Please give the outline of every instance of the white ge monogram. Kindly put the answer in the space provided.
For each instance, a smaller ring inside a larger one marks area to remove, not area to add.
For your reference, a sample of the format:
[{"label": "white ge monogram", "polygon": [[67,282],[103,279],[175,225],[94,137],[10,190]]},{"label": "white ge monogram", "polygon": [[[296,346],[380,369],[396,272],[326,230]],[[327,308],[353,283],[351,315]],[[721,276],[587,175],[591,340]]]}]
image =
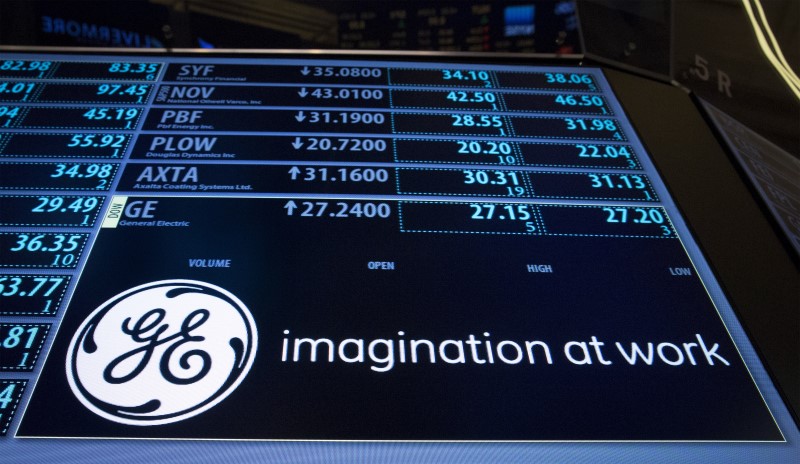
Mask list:
[{"label": "white ge monogram", "polygon": [[82,404],[95,413],[109,420],[129,425],[158,425],[180,421],[199,414],[218,404],[237,388],[252,366],[257,347],[257,330],[251,314],[238,298],[222,288],[203,282],[187,280],[166,280],[141,285],[114,296],[99,307],[83,322],[71,341],[66,361],[66,370],[70,387]]}]

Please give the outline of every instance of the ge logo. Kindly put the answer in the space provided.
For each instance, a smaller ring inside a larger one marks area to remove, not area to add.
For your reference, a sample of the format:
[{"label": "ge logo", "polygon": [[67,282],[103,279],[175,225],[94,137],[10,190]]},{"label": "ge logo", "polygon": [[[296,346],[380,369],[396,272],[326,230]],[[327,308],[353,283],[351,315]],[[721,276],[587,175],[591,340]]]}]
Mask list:
[{"label": "ge logo", "polygon": [[252,366],[257,347],[257,330],[250,312],[236,296],[221,288],[207,283],[188,280],[165,280],[142,285],[118,294],[101,305],[83,322],[70,343],[66,361],[67,378],[72,391],[85,407],[108,420],[131,425],[157,425],[175,422],[195,416],[217,405],[238,387]]}]

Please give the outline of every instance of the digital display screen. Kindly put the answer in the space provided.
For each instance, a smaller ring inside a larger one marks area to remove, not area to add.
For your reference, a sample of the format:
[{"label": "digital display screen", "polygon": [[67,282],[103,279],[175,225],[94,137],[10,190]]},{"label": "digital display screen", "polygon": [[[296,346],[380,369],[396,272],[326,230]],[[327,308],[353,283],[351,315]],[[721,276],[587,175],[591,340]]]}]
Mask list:
[{"label": "digital display screen", "polygon": [[588,67],[261,57],[6,54],[0,62],[0,365],[0,448],[15,463],[55,456],[67,463],[114,454],[148,460],[227,459],[260,462],[269,457],[323,462],[366,451],[377,460],[422,453],[414,462],[468,462],[514,456],[524,461],[544,456],[602,461],[623,450],[633,461],[667,459],[691,451],[726,463],[759,455],[768,460],[797,454],[798,432],[602,70]]}]

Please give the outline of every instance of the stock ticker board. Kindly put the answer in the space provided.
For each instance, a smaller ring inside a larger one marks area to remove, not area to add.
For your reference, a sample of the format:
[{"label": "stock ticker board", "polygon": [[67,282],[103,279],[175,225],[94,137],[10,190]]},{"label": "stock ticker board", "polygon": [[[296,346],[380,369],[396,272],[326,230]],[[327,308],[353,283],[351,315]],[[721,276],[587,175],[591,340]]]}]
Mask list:
[{"label": "stock ticker board", "polygon": [[769,380],[754,381],[751,369],[762,370],[741,332],[664,185],[600,69],[414,62],[140,56],[11,55],[0,62],[0,419],[6,447],[26,437],[251,440],[611,442],[785,441],[762,392]]}]

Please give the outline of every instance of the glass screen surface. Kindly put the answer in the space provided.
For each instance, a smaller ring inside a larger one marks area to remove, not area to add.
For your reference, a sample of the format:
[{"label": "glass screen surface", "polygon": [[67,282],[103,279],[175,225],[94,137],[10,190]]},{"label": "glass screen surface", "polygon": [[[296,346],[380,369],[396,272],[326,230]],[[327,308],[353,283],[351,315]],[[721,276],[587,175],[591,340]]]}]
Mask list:
[{"label": "glass screen surface", "polygon": [[67,458],[110,452],[162,459],[231,455],[245,461],[288,455],[311,461],[366,452],[378,459],[419,452],[419,460],[481,461],[509,453],[524,460],[542,456],[598,460],[623,451],[635,459],[701,450],[729,462],[744,448],[772,459],[796,454],[797,431],[699,252],[657,172],[602,73],[596,68],[309,59],[125,56],[14,55],[0,59],[0,302],[2,447],[19,461],[55,453]]}]

